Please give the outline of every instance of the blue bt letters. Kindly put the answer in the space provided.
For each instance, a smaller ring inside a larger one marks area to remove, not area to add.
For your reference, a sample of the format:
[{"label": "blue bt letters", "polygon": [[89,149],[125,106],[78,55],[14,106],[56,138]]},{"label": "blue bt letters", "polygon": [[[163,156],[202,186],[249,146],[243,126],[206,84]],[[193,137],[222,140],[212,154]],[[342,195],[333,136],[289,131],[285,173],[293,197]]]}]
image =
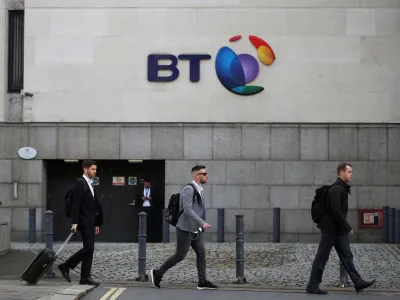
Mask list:
[{"label": "blue bt letters", "polygon": [[[200,64],[201,60],[207,60],[211,59],[211,56],[207,54],[182,54],[177,57],[173,55],[169,54],[149,54],[148,57],[148,81],[153,82],[170,82],[175,80],[179,77],[178,60],[189,60],[190,80],[192,82],[198,82],[200,79]],[[158,72],[161,70],[168,70],[172,73],[168,76],[159,76]],[[168,65],[158,65],[159,60],[170,60],[171,63]]]}]

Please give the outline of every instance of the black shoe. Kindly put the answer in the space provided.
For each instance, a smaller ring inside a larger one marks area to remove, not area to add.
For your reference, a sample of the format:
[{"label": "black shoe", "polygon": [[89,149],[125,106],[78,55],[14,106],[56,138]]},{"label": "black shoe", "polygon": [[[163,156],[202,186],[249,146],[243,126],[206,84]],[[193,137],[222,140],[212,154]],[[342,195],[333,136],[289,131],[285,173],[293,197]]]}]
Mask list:
[{"label": "black shoe", "polygon": [[90,278],[84,278],[80,280],[79,284],[82,285],[91,285],[96,287],[100,285],[100,283],[93,280],[89,277]]},{"label": "black shoe", "polygon": [[217,286],[213,284],[209,281],[200,281],[197,287],[198,290],[213,290],[218,288]]},{"label": "black shoe", "polygon": [[357,293],[359,293],[365,289],[371,287],[376,281],[377,280],[373,280],[369,282],[364,281],[356,285],[355,284],[355,289]]},{"label": "black shoe", "polygon": [[323,295],[328,294],[328,292],[324,290],[322,290],[318,287],[316,288],[306,288],[306,293],[309,294],[316,294]]},{"label": "black shoe", "polygon": [[66,281],[71,282],[71,280],[69,276],[69,268],[62,264],[60,264],[59,266],[58,264],[58,269],[59,269],[62,275]]},{"label": "black shoe", "polygon": [[158,274],[157,270],[156,269],[152,269],[150,272],[152,284],[157,288],[160,288],[160,283],[162,280],[162,276]]}]

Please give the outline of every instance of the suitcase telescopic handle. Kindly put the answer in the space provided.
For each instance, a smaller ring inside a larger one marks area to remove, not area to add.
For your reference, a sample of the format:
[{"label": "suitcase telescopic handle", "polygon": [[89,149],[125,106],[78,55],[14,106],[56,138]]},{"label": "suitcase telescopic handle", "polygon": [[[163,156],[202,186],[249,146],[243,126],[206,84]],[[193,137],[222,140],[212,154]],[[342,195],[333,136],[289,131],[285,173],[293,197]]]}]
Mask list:
[{"label": "suitcase telescopic handle", "polygon": [[57,252],[56,251],[55,257],[57,257],[61,252],[69,241],[74,234],[76,232],[71,232],[69,236],[68,236],[66,240],[61,246]]}]

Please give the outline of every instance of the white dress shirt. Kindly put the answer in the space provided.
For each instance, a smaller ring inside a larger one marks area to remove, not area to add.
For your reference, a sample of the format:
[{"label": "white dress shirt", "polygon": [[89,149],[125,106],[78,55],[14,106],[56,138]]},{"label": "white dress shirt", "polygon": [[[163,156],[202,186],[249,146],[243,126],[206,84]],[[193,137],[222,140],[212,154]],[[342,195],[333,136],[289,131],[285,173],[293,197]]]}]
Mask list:
[{"label": "white dress shirt", "polygon": [[86,181],[88,184],[91,191],[93,198],[94,196],[94,192],[92,184],[93,180],[88,178],[86,175],[83,175],[83,177]]},{"label": "white dress shirt", "polygon": [[[150,188],[144,188],[144,193],[143,191],[144,197],[149,197],[150,195]],[[145,201],[144,201],[142,206],[145,207],[151,207],[151,205],[150,201],[146,199]]]}]

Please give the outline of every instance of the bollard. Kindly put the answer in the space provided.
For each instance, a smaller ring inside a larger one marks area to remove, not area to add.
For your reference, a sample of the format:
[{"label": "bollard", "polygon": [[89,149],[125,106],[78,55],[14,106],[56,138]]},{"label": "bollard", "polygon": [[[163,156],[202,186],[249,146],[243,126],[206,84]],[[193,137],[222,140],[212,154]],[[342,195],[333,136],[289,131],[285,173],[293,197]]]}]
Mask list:
[{"label": "bollard", "polygon": [[274,207],[273,210],[273,243],[280,243],[280,208],[278,207],[279,208]]},{"label": "bollard", "polygon": [[345,269],[343,264],[340,260],[340,275],[338,287],[340,287],[342,288],[351,286],[346,269]]},{"label": "bollard", "polygon": [[389,243],[392,244],[394,243],[395,235],[394,228],[395,230],[395,208],[389,208]]},{"label": "bollard", "polygon": [[36,208],[30,208],[29,211],[29,243],[36,243]]},{"label": "bollard", "polygon": [[139,243],[138,260],[138,276],[135,281],[147,282],[148,280],[148,275],[146,275],[146,252],[147,224],[147,215],[145,212],[141,212],[137,215],[139,215],[139,228],[138,237]]},{"label": "bollard", "polygon": [[233,283],[240,284],[244,284],[246,283],[246,279],[244,276],[244,221],[244,217],[242,214],[238,214],[237,216],[236,214],[236,274],[237,280]]},{"label": "bollard", "polygon": [[388,206],[384,206],[383,208],[384,216],[384,220],[383,218],[384,224],[383,223],[384,234],[384,243],[389,243],[389,211],[390,207]]},{"label": "bollard", "polygon": [[169,223],[167,222],[168,214],[168,209],[164,208],[166,209],[163,209],[162,228],[163,229],[162,234],[163,232],[162,239],[163,243],[169,243]]},{"label": "bollard", "polygon": [[[53,240],[54,236],[53,227],[54,213],[50,210],[49,210],[45,212],[46,231],[45,234],[45,247],[50,250],[53,250]],[[53,266],[50,266],[45,276],[45,277],[49,278],[53,278],[55,277],[55,273],[53,270]]]},{"label": "bollard", "polygon": [[221,208],[219,208],[218,211],[218,219],[217,236],[217,242],[220,243],[224,243],[224,223],[225,209]]},{"label": "bollard", "polygon": [[395,215],[395,244],[400,244],[400,209],[397,209]]}]

